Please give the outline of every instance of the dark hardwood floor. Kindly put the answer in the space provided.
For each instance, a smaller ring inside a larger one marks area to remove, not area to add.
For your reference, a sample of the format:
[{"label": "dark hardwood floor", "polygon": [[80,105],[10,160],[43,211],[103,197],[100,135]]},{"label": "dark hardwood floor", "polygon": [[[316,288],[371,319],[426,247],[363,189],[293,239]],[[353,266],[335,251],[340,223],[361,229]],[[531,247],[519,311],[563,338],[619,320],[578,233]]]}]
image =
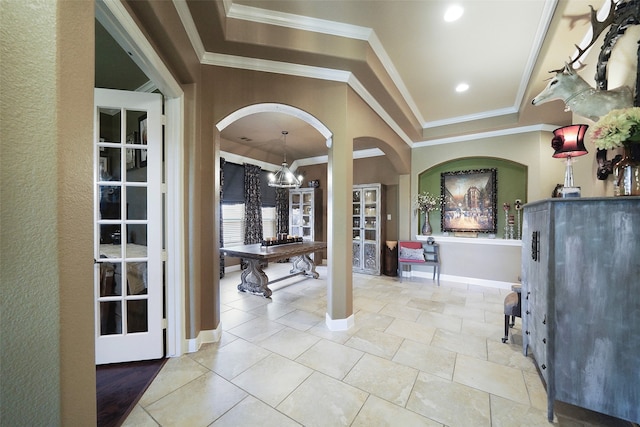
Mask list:
[{"label": "dark hardwood floor", "polygon": [[162,367],[167,359],[163,359],[96,366],[97,422],[97,427],[107,427],[120,426]]}]

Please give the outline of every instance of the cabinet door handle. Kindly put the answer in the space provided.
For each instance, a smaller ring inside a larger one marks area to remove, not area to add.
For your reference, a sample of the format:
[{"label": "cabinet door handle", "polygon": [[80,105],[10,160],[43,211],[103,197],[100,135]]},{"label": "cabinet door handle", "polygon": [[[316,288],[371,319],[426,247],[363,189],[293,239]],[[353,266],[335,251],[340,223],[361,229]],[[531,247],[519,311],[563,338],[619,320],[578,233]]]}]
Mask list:
[{"label": "cabinet door handle", "polygon": [[531,256],[534,261],[539,261],[540,243],[540,232],[535,230],[532,234],[531,252]]},{"label": "cabinet door handle", "polygon": [[531,312],[528,310],[526,310],[526,314],[529,315]]},{"label": "cabinet door handle", "polygon": [[545,345],[547,342],[546,338],[543,338],[542,340]]},{"label": "cabinet door handle", "polygon": [[525,335],[530,335],[530,331],[528,330],[527,329],[525,333],[527,334]]},{"label": "cabinet door handle", "polygon": [[546,320],[546,315],[545,315],[542,322],[543,325],[546,325],[547,321]]},{"label": "cabinet door handle", "polygon": [[546,365],[544,364],[542,364],[541,367],[544,371],[546,369]]}]

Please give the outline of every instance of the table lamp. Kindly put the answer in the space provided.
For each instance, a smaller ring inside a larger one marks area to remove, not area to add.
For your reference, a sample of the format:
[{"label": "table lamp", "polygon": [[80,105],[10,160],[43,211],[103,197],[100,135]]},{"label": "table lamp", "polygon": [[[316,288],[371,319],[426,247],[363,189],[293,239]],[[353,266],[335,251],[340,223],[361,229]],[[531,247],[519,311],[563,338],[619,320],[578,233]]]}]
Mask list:
[{"label": "table lamp", "polygon": [[554,135],[551,145],[555,151],[553,155],[554,158],[562,158],[566,159],[566,165],[564,182],[564,186],[562,190],[562,198],[580,197],[580,187],[574,186],[573,170],[572,165],[572,158],[584,155],[588,153],[584,145],[584,138],[588,125],[582,124],[577,124],[559,128],[553,131]]}]

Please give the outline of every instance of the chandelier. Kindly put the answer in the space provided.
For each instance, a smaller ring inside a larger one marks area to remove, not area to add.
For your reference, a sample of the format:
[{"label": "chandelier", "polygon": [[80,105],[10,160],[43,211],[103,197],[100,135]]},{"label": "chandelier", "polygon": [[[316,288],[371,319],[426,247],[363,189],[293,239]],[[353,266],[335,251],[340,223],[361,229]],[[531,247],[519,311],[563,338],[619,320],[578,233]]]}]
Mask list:
[{"label": "chandelier", "polygon": [[269,174],[269,181],[268,185],[271,187],[284,188],[298,188],[301,184],[302,176],[296,177],[293,173],[288,167],[286,156],[286,136],[288,135],[288,131],[281,131],[284,139],[284,159],[282,164],[280,168],[276,172]]}]

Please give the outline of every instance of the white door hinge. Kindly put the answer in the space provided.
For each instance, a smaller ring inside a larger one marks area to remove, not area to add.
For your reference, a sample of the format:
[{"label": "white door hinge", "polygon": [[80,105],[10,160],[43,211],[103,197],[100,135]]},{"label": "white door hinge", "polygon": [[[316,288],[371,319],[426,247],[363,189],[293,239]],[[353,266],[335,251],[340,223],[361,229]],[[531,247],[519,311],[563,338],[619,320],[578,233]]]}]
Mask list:
[{"label": "white door hinge", "polygon": [[168,322],[166,318],[163,318],[161,322],[161,325],[162,329],[167,329],[168,325]]},{"label": "white door hinge", "polygon": [[167,252],[168,251],[165,250],[161,251],[161,259],[164,263],[165,262],[168,260]]},{"label": "white door hinge", "polygon": [[166,183],[162,183],[161,186],[161,192],[163,193],[167,193],[167,185]]},{"label": "white door hinge", "polygon": [[166,126],[166,115],[163,114],[159,117],[161,117],[161,124],[164,126]]}]

